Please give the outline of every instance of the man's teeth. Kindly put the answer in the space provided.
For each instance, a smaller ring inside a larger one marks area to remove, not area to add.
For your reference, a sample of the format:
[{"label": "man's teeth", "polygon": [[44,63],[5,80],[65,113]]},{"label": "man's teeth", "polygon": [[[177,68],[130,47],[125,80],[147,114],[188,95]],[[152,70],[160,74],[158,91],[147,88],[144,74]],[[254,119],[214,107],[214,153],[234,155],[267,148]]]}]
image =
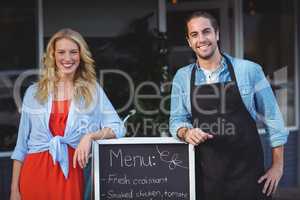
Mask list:
[{"label": "man's teeth", "polygon": [[208,44],[204,45],[199,46],[199,48],[205,48],[209,46]]}]

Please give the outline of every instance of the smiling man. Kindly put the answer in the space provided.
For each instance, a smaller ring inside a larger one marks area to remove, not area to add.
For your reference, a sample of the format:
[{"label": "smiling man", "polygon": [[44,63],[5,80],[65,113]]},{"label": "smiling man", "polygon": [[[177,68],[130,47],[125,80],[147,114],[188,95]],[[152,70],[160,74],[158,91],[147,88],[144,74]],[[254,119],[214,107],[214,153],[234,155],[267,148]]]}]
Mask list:
[{"label": "smiling man", "polygon": [[[234,58],[220,51],[218,44],[219,38],[219,27],[215,18],[207,12],[198,11],[191,14],[186,20],[186,40],[196,55],[197,61],[178,70],[173,80],[171,101],[170,130],[171,134],[188,143],[195,145],[196,161],[196,195],[198,200],[262,200],[271,199],[271,194],[275,192],[283,172],[283,145],[287,142],[288,132],[284,125],[280,111],[271,88],[260,66],[252,61]],[[256,125],[257,119],[262,122],[268,135],[272,149],[272,164],[266,171],[264,167],[264,161],[262,148]]]}]

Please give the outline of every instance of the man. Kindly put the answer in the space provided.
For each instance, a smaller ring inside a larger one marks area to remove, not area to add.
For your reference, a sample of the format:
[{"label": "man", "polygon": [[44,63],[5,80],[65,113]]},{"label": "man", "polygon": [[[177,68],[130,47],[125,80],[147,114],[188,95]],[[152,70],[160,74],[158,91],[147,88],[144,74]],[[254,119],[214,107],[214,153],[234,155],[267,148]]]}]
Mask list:
[{"label": "man", "polygon": [[[195,145],[196,193],[197,199],[206,200],[260,200],[269,199],[276,189],[283,172],[283,146],[287,140],[288,132],[284,127],[283,120],[271,88],[260,66],[250,61],[234,58],[226,54],[221,53],[217,43],[219,39],[219,29],[216,19],[208,13],[199,11],[191,14],[186,21],[186,38],[189,45],[195,53],[197,58],[196,63],[188,65],[178,70],[174,78],[172,88],[170,123],[170,133],[188,143]],[[265,172],[264,167],[263,152],[256,124],[257,119],[263,122],[269,137],[272,150],[272,166]]]}]

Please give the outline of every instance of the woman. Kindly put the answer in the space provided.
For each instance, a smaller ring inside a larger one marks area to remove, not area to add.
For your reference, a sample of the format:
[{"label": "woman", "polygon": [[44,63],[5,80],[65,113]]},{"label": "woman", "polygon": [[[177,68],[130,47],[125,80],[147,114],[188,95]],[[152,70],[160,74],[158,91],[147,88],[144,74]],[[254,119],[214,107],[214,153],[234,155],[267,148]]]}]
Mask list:
[{"label": "woman", "polygon": [[83,198],[84,181],[82,168],[87,164],[92,139],[93,140],[123,137],[125,130],[123,124],[101,87],[96,82],[94,63],[86,42],[78,32],[70,29],[62,29],[53,35],[48,44],[43,61],[44,67],[39,81],[28,88],[24,96],[17,143],[12,156],[13,161],[13,173],[11,189],[11,200],[19,199],[26,200],[42,199],[65,200],[70,199],[74,200]]}]

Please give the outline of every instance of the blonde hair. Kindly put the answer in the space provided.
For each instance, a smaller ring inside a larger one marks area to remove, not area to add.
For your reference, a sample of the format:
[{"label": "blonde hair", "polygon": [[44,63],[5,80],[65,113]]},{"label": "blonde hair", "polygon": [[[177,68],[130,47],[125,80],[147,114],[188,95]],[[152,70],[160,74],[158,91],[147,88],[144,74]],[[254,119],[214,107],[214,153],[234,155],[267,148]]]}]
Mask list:
[{"label": "blonde hair", "polygon": [[55,62],[55,58],[54,54],[55,50],[55,45],[57,41],[64,38],[73,41],[78,45],[80,53],[80,63],[75,73],[73,82],[74,84],[74,97],[77,103],[81,99],[79,98],[83,97],[85,102],[85,107],[89,106],[92,102],[93,98],[93,89],[95,89],[96,83],[96,77],[94,61],[90,52],[87,44],[81,34],[71,29],[61,29],[53,35],[48,43],[47,48],[42,61],[43,67],[38,84],[37,92],[36,97],[40,103],[46,103],[49,94],[54,92],[55,87],[59,79],[58,74],[57,68]]}]

